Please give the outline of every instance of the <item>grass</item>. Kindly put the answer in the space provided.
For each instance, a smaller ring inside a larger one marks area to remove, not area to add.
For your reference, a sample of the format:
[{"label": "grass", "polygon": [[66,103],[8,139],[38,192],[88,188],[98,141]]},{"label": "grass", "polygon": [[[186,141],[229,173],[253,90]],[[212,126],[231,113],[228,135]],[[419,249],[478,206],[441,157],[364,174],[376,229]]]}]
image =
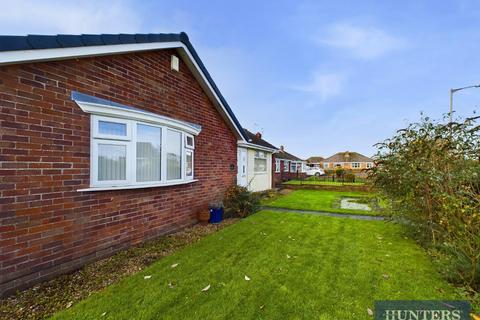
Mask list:
[{"label": "grass", "polygon": [[279,207],[291,209],[309,210],[330,212],[339,213],[371,215],[381,215],[381,210],[377,207],[370,211],[345,209],[342,209],[338,206],[342,197],[350,197],[364,199],[374,203],[378,202],[372,193],[360,192],[349,192],[320,190],[295,190],[285,195],[271,199],[267,199],[262,202],[264,206]]},{"label": "grass", "polygon": [[52,280],[42,283],[4,299],[0,300],[0,318],[5,320],[14,319],[30,320],[47,318],[54,313],[82,300],[93,293],[140,271],[157,260],[174,252],[179,249],[199,240],[207,235],[236,222],[238,219],[229,219],[220,224],[203,226],[198,224],[171,235],[163,236],[127,250],[123,250],[111,257],[89,264],[74,272],[60,276]]},{"label": "grass", "polygon": [[291,180],[284,183],[282,184],[293,185],[315,185],[336,186],[361,186],[366,184],[363,182],[345,182],[331,181],[311,180]]},{"label": "grass", "polygon": [[[390,299],[459,299],[455,289],[439,277],[423,251],[410,239],[403,237],[399,226],[381,221],[367,221],[267,211],[262,211],[203,239],[155,263],[141,272],[124,280],[56,315],[52,319],[274,319],[372,319],[367,313],[367,308],[373,309],[374,300]],[[210,290],[201,292],[208,285]]]}]

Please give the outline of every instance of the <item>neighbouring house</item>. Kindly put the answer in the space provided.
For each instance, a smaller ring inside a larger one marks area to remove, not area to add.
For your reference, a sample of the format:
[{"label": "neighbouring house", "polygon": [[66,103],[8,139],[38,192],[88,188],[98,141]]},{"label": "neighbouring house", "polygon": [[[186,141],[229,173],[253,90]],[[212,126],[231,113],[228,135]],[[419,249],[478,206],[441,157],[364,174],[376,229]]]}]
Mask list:
[{"label": "neighbouring house", "polygon": [[323,168],[323,166],[324,158],[320,156],[312,156],[307,159],[306,158],[307,166],[314,168]]},{"label": "neighbouring house", "polygon": [[238,172],[237,181],[238,185],[246,187],[251,191],[264,191],[272,188],[272,154],[276,152],[277,148],[266,141],[262,138],[262,134],[258,132],[254,134],[246,129],[243,130],[247,141],[238,143],[238,152],[237,156],[238,160]]},{"label": "neighbouring house", "polygon": [[284,146],[280,146],[279,151],[273,155],[273,169],[274,173],[273,178],[273,184],[276,185],[289,180],[296,179],[305,178],[306,174],[306,166],[307,162],[303,160],[296,156],[289,153],[284,150]]},{"label": "neighbouring house", "polygon": [[[0,269],[0,296],[72,270],[124,248],[195,223],[198,210],[207,210],[208,203],[220,199],[228,186],[237,183],[237,145],[252,151],[251,166],[256,175],[263,171],[266,177],[270,169],[272,147],[254,147],[255,143],[246,139],[242,128],[194,49],[185,33],[175,34],[125,34],[36,36],[0,36],[0,213],[1,264]],[[255,180],[255,188],[269,188],[270,179]]]},{"label": "neighbouring house", "polygon": [[374,161],[370,158],[356,152],[345,151],[334,154],[334,155],[323,160],[323,168],[333,170],[331,169],[341,168],[355,171],[359,171],[370,168],[374,166]]}]

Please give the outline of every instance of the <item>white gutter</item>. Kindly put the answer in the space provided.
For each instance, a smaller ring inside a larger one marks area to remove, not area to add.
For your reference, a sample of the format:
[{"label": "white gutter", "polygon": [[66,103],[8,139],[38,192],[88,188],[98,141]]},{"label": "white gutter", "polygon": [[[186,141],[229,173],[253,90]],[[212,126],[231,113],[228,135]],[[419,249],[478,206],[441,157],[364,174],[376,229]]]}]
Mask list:
[{"label": "white gutter", "polygon": [[246,147],[244,148],[259,150],[268,152],[273,153],[277,153],[278,151],[278,149],[274,149],[258,145],[240,140],[240,141],[236,142],[239,147]]}]

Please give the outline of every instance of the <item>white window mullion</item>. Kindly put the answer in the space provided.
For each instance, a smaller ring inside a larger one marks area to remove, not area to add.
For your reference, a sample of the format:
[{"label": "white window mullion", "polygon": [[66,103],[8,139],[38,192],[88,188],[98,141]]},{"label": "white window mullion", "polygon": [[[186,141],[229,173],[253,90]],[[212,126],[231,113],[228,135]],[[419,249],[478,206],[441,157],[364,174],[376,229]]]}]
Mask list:
[{"label": "white window mullion", "polygon": [[185,133],[182,133],[181,136],[181,162],[180,160],[181,179],[185,179],[186,178],[185,171],[185,161],[186,151],[185,153],[186,138]]},{"label": "white window mullion", "polygon": [[132,137],[129,148],[130,149],[130,153],[127,161],[127,165],[129,177],[127,177],[127,179],[131,185],[137,182],[136,174],[137,160],[136,161],[137,153],[136,147],[137,137],[137,126],[135,122],[131,121],[131,125],[130,123]]},{"label": "white window mullion", "polygon": [[166,182],[167,180],[167,133],[167,129],[166,127],[162,127],[161,144],[161,182]]}]

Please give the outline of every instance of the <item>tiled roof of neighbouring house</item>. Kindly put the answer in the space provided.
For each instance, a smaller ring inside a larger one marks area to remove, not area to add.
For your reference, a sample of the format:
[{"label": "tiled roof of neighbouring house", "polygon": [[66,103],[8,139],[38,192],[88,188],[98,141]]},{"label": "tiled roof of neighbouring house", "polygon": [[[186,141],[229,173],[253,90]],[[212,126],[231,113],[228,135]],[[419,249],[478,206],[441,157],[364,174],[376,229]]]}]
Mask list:
[{"label": "tiled roof of neighbouring house", "polygon": [[373,159],[372,159],[361,154],[356,152],[351,152],[347,151],[345,152],[341,152],[337,153],[334,155],[323,160],[325,162],[373,162]]},{"label": "tiled roof of neighbouring house", "polygon": [[320,156],[311,156],[313,157],[309,157],[307,160],[308,163],[320,163],[324,161],[324,158]]},{"label": "tiled roof of neighbouring house", "polygon": [[273,149],[277,149],[277,148],[263,139],[262,138],[260,134],[260,137],[244,128],[243,128],[247,141],[247,142],[260,146]]},{"label": "tiled roof of neighbouring house", "polygon": [[275,158],[278,159],[282,159],[294,161],[305,161],[285,151],[280,149],[275,155]]},{"label": "tiled roof of neighbouring house", "polygon": [[4,52],[26,50],[53,49],[57,49],[78,48],[94,46],[120,45],[171,42],[180,42],[184,44],[205,76],[209,84],[225,108],[233,122],[245,139],[247,138],[242,130],[242,127],[228,104],[218,88],[189,40],[188,35],[184,32],[176,34],[157,33],[155,34],[93,34],[71,35],[38,35],[16,36],[0,35],[0,52]]}]

